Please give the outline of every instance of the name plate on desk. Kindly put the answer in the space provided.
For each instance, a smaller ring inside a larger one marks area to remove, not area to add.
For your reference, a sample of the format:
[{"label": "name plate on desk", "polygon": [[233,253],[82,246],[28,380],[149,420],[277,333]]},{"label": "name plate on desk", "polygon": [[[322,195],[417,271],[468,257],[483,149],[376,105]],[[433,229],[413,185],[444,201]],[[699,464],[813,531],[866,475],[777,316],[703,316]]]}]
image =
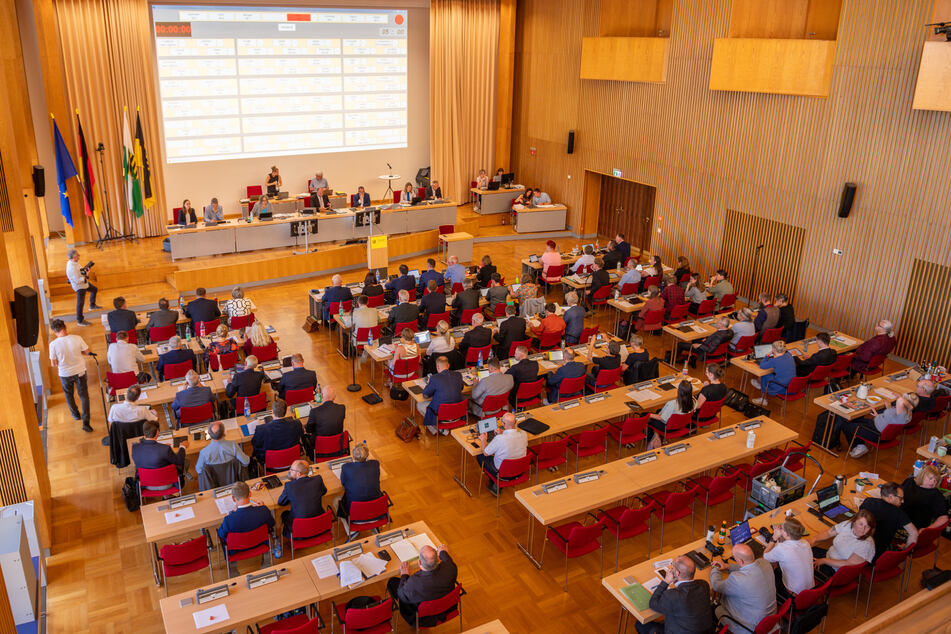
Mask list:
[{"label": "name plate on desk", "polygon": [[625,401],[625,405],[634,412],[641,412],[642,408],[636,401],[630,400],[632,401]]},{"label": "name plate on desk", "polygon": [[639,383],[632,386],[631,385],[632,391],[641,391],[650,387],[653,385],[653,381],[644,381],[646,382]]},{"label": "name plate on desk", "polygon": [[349,456],[340,458],[328,461],[327,466],[332,470],[337,470],[341,469],[343,464],[347,463],[352,462],[352,458]]},{"label": "name plate on desk", "polygon": [[738,424],[737,427],[742,431],[747,431],[758,428],[762,426],[762,421],[758,419],[753,420]]},{"label": "name plate on desk", "polygon": [[603,394],[598,394],[590,395],[585,397],[585,401],[589,404],[599,402],[609,397],[607,394],[601,393]]},{"label": "name plate on desk", "polygon": [[191,505],[196,503],[197,499],[195,494],[191,494],[189,495],[180,497],[169,501],[169,505],[168,506],[170,510],[181,508],[185,506]]},{"label": "name plate on desk", "polygon": [[214,498],[219,499],[227,497],[232,495],[233,485],[227,485],[218,488],[213,491]]},{"label": "name plate on desk", "polygon": [[560,409],[564,410],[572,408],[580,405],[580,399],[576,399],[571,401],[567,401],[560,404]]},{"label": "name plate on desk", "polygon": [[173,386],[183,385],[185,383],[185,379],[175,379],[170,381],[170,385]]},{"label": "name plate on desk", "polygon": [[707,438],[715,439],[719,439],[731,436],[734,436],[736,432],[734,428],[726,428],[719,430],[715,431]]},{"label": "name plate on desk", "polygon": [[526,412],[516,413],[516,422],[521,422],[526,420],[529,418],[529,414]]},{"label": "name plate on desk", "polygon": [[362,543],[355,543],[355,544],[334,548],[333,552],[333,556],[336,561],[340,561],[346,559],[362,554],[363,550]]},{"label": "name plate on desk", "polygon": [[156,438],[159,442],[173,439],[173,431],[168,431],[164,432],[158,434]]},{"label": "name plate on desk", "polygon": [[543,493],[546,494],[550,493],[567,488],[567,483],[565,479],[561,479],[552,482],[541,484],[541,492],[536,492],[536,495]]},{"label": "name plate on desk", "polygon": [[674,375],[671,375],[663,377],[657,379],[658,385],[662,385],[670,383],[674,381],[677,377]]},{"label": "name plate on desk", "polygon": [[278,581],[279,577],[279,572],[276,570],[272,570],[267,572],[256,574],[250,574],[246,575],[246,581],[248,589],[252,589]]},{"label": "name plate on desk", "polygon": [[402,530],[390,531],[392,532],[376,535],[375,542],[377,547],[382,548],[390,544],[404,539],[404,534]]},{"label": "name plate on desk", "polygon": [[716,318],[714,317],[710,317],[706,318],[700,319],[697,321],[702,324],[708,324],[714,322]]},{"label": "name plate on desk", "polygon": [[198,589],[196,592],[196,603],[200,605],[229,595],[229,587],[226,583],[222,585],[204,589]]},{"label": "name plate on desk", "polygon": [[200,380],[203,381],[211,381],[212,377],[210,373],[208,373],[200,375]]},{"label": "name plate on desk", "polygon": [[533,354],[535,355],[531,355],[527,358],[530,360],[534,360],[537,361],[542,360],[547,356],[544,354]]},{"label": "name plate on desk", "polygon": [[[640,465],[654,461],[657,459],[657,453],[653,451],[647,453],[634,456],[632,460],[634,464]],[[631,463],[628,464],[632,467]]]},{"label": "name plate on desk", "polygon": [[575,474],[573,478],[576,483],[580,484],[592,481],[598,480],[601,474],[601,472],[597,470],[587,472]]},{"label": "name plate on desk", "polygon": [[684,320],[686,321],[679,322],[676,326],[683,327],[691,326],[694,324],[694,320]]},{"label": "name plate on desk", "polygon": [[677,444],[669,446],[663,448],[664,453],[669,456],[678,454],[686,451],[689,447],[689,445],[685,443],[677,443]]}]

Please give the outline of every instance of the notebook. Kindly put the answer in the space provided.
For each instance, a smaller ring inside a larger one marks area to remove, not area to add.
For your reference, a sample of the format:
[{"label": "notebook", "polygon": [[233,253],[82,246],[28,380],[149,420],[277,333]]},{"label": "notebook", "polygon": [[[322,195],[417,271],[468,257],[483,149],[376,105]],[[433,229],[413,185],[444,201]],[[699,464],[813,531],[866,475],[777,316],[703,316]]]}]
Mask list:
[{"label": "notebook", "polygon": [[639,611],[647,610],[651,596],[651,593],[639,583],[635,583],[625,586],[620,589],[625,596],[635,607]]}]

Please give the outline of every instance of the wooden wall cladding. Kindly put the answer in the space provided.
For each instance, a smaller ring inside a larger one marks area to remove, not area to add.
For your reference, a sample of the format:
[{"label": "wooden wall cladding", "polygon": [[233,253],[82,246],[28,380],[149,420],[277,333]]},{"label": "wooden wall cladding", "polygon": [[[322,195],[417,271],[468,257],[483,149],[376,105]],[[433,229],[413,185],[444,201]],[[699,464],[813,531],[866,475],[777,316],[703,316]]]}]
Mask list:
[{"label": "wooden wall cladding", "polygon": [[895,354],[914,361],[934,361],[946,367],[951,366],[951,267],[915,258],[905,296],[905,302],[897,332],[897,342]]},{"label": "wooden wall cladding", "polygon": [[951,111],[951,42],[945,41],[924,41],[921,61],[914,94],[913,107],[918,110],[928,110]]},{"label": "wooden wall cladding", "polygon": [[14,433],[13,429],[0,429],[0,504],[5,506],[27,501],[26,491],[18,454]]},{"label": "wooden wall cladding", "polygon": [[581,79],[660,83],[666,81],[669,50],[669,37],[595,37],[584,38],[582,48]]},{"label": "wooden wall cladding", "polygon": [[732,0],[729,38],[765,38],[818,39],[835,40],[838,28],[842,0]]},{"label": "wooden wall cladding", "polygon": [[[804,229],[753,215],[732,210],[727,210],[723,226],[719,267],[727,272],[736,293],[753,301],[762,291],[774,296],[778,293],[786,294],[792,304],[795,300],[805,233]],[[756,279],[752,280],[753,264],[756,255],[756,246],[763,244],[757,260]]]},{"label": "wooden wall cladding", "polygon": [[606,240],[613,240],[618,232],[624,233],[628,243],[639,250],[649,250],[656,190],[652,186],[610,176],[602,175],[600,189],[598,223],[598,234]]},{"label": "wooden wall cladding", "polygon": [[671,19],[673,0],[600,0],[600,12],[599,35],[603,37],[664,37],[669,36],[671,25]]},{"label": "wooden wall cladding", "polygon": [[718,38],[715,42],[709,82],[710,90],[738,91],[819,97],[827,97],[831,89],[836,47],[836,42],[829,40],[738,38]]},{"label": "wooden wall cladding", "polygon": [[[832,86],[828,99],[708,90],[714,38],[729,36],[731,0],[678,0],[674,5],[667,84],[583,81],[579,73],[582,38],[599,36],[597,0],[519,0],[513,166],[522,183],[536,183],[569,207],[568,225],[580,229],[586,169],[610,175],[615,167],[627,178],[657,187],[652,248],[668,261],[681,254],[708,275],[720,262],[720,238],[728,209],[807,229],[797,284],[796,311],[818,325],[868,338],[881,317],[898,321],[914,259],[951,263],[951,113],[912,110],[912,97],[931,0],[907,0],[885,3],[874,0],[850,0],[842,5]],[[835,216],[844,182],[857,182],[859,191],[849,219]],[[576,130],[575,154],[566,155],[567,130]]]}]

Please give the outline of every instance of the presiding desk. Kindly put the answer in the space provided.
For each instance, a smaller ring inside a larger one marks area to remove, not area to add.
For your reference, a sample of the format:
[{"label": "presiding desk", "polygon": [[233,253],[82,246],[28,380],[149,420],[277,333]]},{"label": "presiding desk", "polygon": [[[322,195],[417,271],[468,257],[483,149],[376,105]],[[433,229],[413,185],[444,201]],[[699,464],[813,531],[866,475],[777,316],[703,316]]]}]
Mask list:
[{"label": "presiding desk", "polygon": [[516,215],[515,230],[518,233],[556,231],[563,231],[566,227],[567,207],[563,204],[549,204],[532,207],[527,207],[520,205],[515,206]]},{"label": "presiding desk", "polygon": [[506,213],[511,212],[512,202],[515,198],[526,190],[522,188],[509,187],[496,190],[492,190],[475,188],[471,188],[469,192],[481,196],[481,201],[477,213],[484,215]]},{"label": "presiding desk", "polygon": [[[361,210],[344,208],[335,213],[304,215],[297,211],[275,214],[272,220],[253,219],[249,222],[243,219],[229,219],[210,226],[201,221],[194,226],[167,225],[166,229],[169,235],[172,259],[241,252],[270,248],[299,246],[305,244],[304,220],[310,227],[308,239],[310,243],[330,242],[370,236],[370,226],[355,227],[355,216]],[[380,207],[380,223],[374,226],[372,233],[394,235],[437,229],[440,225],[455,224],[458,203],[450,201],[409,206],[396,204]]]},{"label": "presiding desk", "polygon": [[[244,575],[208,586],[228,585],[229,595],[197,605],[195,589],[160,600],[160,608],[166,632],[172,634],[199,631],[203,634],[225,633],[234,630],[241,632],[276,615],[301,607],[351,594],[369,594],[363,588],[383,582],[400,574],[400,559],[390,543],[380,548],[376,543],[376,534],[340,546],[360,544],[362,553],[377,553],[383,549],[391,556],[383,572],[350,586],[342,586],[336,574],[321,579],[317,572],[316,560],[329,556],[333,557],[334,547],[314,554],[283,562],[256,572],[278,571],[280,576],[276,581],[249,590]],[[437,547],[441,542],[425,522],[419,521],[402,527],[381,531],[382,536],[402,531],[404,538],[425,534]],[[214,609],[215,620],[207,619],[209,609]]]}]

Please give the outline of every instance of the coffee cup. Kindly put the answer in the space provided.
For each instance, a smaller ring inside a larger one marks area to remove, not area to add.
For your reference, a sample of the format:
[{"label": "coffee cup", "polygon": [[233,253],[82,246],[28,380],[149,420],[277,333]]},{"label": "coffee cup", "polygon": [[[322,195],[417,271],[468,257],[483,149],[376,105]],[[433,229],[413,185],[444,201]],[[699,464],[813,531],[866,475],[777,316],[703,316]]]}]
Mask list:
[{"label": "coffee cup", "polygon": [[859,483],[855,484],[856,493],[862,493],[864,489],[864,485]]},{"label": "coffee cup", "polygon": [[943,445],[937,448],[937,452],[936,452],[939,457],[945,457],[947,454],[947,447]]}]

